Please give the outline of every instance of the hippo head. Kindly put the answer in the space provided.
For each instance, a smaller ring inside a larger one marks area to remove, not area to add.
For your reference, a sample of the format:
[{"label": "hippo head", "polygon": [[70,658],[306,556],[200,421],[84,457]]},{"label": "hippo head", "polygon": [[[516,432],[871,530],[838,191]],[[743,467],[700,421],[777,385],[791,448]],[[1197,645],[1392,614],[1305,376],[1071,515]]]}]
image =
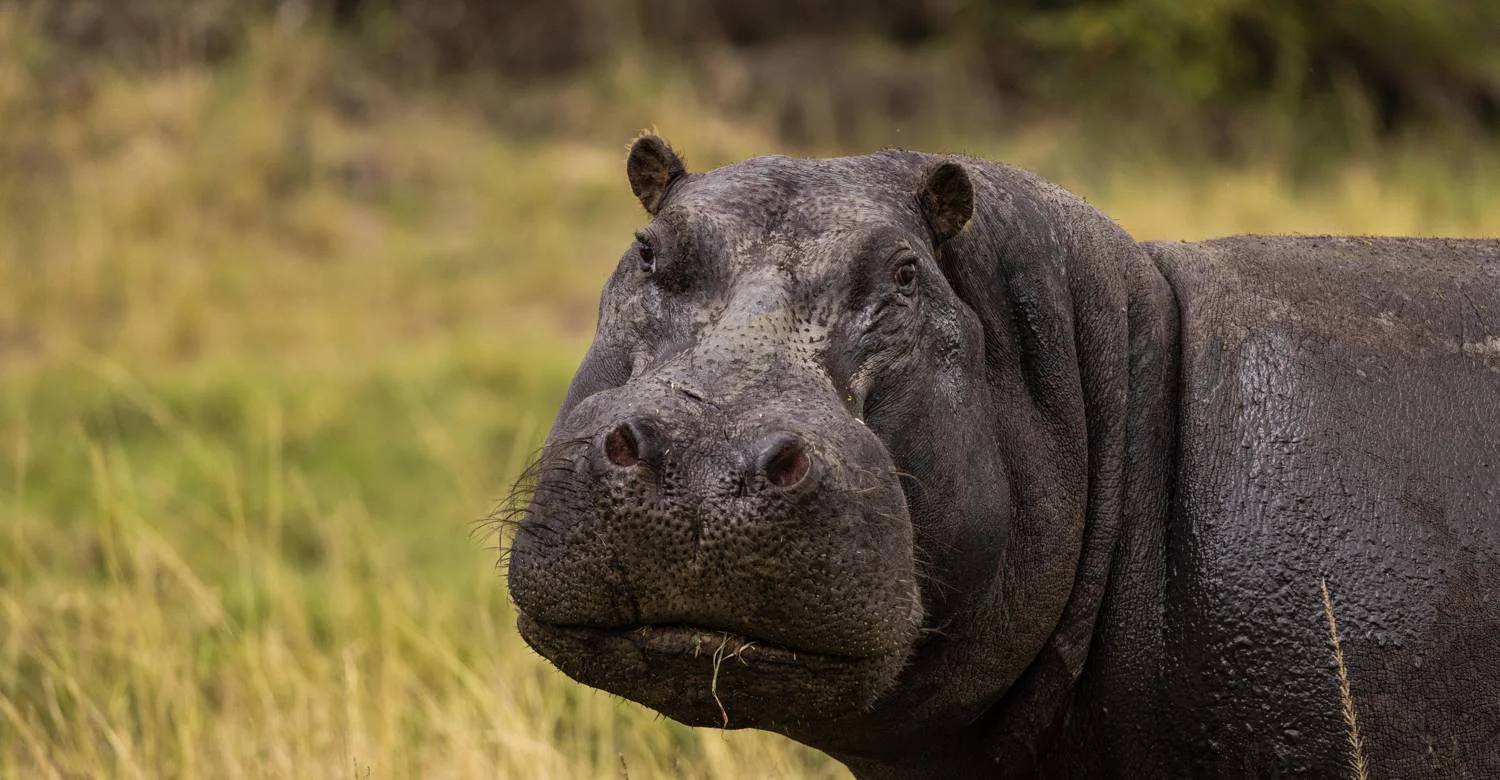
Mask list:
[{"label": "hippo head", "polygon": [[[759,158],[694,175],[659,138],[637,140],[626,164],[629,182],[652,220],[634,236],[603,291],[596,336],[571,386],[534,473],[534,492],[511,544],[508,578],[525,641],[570,676],[694,725],[767,728],[822,746],[836,725],[879,718],[892,701],[906,711],[945,696],[953,719],[973,719],[1038,651],[1070,590],[1043,576],[1074,564],[1080,530],[1070,491],[1084,492],[1077,473],[1030,469],[1029,491],[1051,497],[1029,525],[1039,541],[1029,562],[1000,577],[1015,496],[1011,476],[1032,457],[1058,462],[1054,438],[1082,437],[1081,425],[1065,422],[1077,399],[1060,392],[1048,409],[1022,403],[1056,375],[1077,382],[1077,369],[1026,376],[1034,349],[1010,334],[992,333],[965,297],[990,270],[956,267],[947,247],[972,242],[977,185],[961,160],[897,151],[840,159]],[[958,663],[930,647],[951,631],[973,633],[976,620],[1005,642],[968,666],[964,683],[931,671]],[[1045,292],[1065,275],[1047,263],[1030,300],[1001,317],[1042,324]],[[988,598],[1002,587],[1017,588],[1024,605]],[[1073,338],[1064,332],[1060,355],[1070,357]]]}]

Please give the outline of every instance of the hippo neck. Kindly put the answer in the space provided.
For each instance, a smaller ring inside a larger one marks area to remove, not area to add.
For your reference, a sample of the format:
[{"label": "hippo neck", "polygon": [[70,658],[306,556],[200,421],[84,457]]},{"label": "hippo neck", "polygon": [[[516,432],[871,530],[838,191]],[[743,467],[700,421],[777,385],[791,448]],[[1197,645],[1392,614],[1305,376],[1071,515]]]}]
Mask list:
[{"label": "hippo neck", "polygon": [[[1102,776],[1101,756],[1110,756],[1111,767],[1129,767],[1124,776],[1162,776],[1155,712],[1161,670],[1167,524],[1175,466],[1180,336],[1177,301],[1171,286],[1143,250],[1129,253],[1124,280],[1128,292],[1128,351],[1121,361],[1128,380],[1121,418],[1125,422],[1113,448],[1097,440],[1091,442],[1091,486],[1084,547],[1071,599],[1050,642],[1025,673],[977,726],[988,733],[976,741],[988,746],[985,764],[1012,766],[1017,773],[1078,777]],[[1117,414],[1109,408],[1090,410],[1091,432],[1101,416]],[[1120,467],[1111,474],[1096,464],[1116,457]],[[1118,482],[1118,487],[1097,490],[1100,482]]]},{"label": "hippo neck", "polygon": [[[1031,202],[1043,201],[1047,217],[1078,226],[1066,240],[1066,273],[1080,366],[1076,377],[1085,424],[1087,500],[1079,505],[1082,539],[1070,580],[1056,580],[1045,586],[1064,590],[1067,599],[1036,654],[1021,669],[1009,671],[979,662],[980,673],[966,677],[962,670],[976,668],[973,659],[1006,640],[1005,631],[981,625],[958,630],[953,639],[935,639],[914,662],[951,667],[936,674],[949,685],[989,687],[988,705],[976,712],[971,706],[913,708],[925,715],[905,721],[881,721],[876,712],[856,743],[813,744],[838,756],[861,777],[914,777],[1031,772],[1050,756],[1080,756],[1094,748],[1135,753],[1150,761],[1151,682],[1157,675],[1154,649],[1159,647],[1165,523],[1172,467],[1178,339],[1176,305],[1170,286],[1141,247],[1102,214],[1065,194],[1048,193]],[[989,618],[1024,608],[1005,588],[1013,579],[998,575],[984,592]],[[1002,567],[1027,567],[1025,555],[1014,552]],[[1067,765],[1065,776],[1089,776],[1086,766]],[[1011,547],[1024,551],[1028,540],[1018,538]],[[903,745],[922,745],[920,752],[904,752]],[[1143,737],[1137,745],[1128,741],[1132,733]]]}]

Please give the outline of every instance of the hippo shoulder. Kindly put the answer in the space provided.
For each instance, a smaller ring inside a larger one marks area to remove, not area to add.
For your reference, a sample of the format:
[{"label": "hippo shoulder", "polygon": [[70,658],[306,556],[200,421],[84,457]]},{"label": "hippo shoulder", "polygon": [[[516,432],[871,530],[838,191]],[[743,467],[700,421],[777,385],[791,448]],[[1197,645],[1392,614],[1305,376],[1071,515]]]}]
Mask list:
[{"label": "hippo shoulder", "polygon": [[[1500,631],[1500,609],[1479,584],[1500,581],[1500,393],[1500,241],[1245,236],[1195,244],[1146,243],[1178,299],[1182,326],[1176,510],[1171,526],[1169,602],[1180,606],[1168,619],[1181,671],[1224,678],[1224,688],[1180,686],[1181,705],[1211,714],[1183,737],[1239,747],[1221,757],[1227,767],[1283,754],[1300,740],[1344,740],[1338,682],[1333,670],[1326,611],[1335,606],[1355,700],[1397,714],[1363,736],[1370,762],[1400,776],[1418,771],[1414,756],[1457,775],[1500,772],[1500,759],[1465,732],[1464,715],[1489,684],[1475,675],[1487,665],[1474,655]],[[1320,708],[1260,708],[1254,690],[1327,704]]]}]

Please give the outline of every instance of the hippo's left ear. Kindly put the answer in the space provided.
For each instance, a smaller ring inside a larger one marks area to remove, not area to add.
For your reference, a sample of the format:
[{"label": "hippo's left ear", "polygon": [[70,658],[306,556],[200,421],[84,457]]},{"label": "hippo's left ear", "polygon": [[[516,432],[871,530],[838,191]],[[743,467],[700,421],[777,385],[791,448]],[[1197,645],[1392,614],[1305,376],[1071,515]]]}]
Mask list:
[{"label": "hippo's left ear", "polygon": [[685,165],[675,152],[659,136],[645,135],[637,139],[631,148],[627,162],[627,174],[633,191],[650,216],[655,216],[659,210],[669,188],[680,178],[686,175]]},{"label": "hippo's left ear", "polygon": [[956,162],[945,161],[928,170],[918,201],[933,237],[935,247],[941,245],[961,231],[969,221],[973,212],[973,187],[968,175],[962,165]]}]

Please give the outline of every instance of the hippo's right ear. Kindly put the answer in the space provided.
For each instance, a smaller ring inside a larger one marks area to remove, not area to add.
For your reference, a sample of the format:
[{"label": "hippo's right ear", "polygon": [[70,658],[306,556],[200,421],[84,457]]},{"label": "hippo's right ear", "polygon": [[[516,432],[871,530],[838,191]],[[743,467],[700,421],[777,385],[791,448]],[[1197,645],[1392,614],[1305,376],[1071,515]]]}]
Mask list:
[{"label": "hippo's right ear", "polygon": [[961,231],[972,217],[974,196],[972,184],[967,173],[961,164],[951,161],[946,161],[936,165],[929,170],[924,180],[922,191],[918,194],[918,202],[932,234],[935,247],[941,245]]},{"label": "hippo's right ear", "polygon": [[634,193],[651,216],[656,215],[670,187],[686,174],[685,165],[677,155],[659,136],[645,135],[637,139],[632,146],[627,161],[627,174]]}]

